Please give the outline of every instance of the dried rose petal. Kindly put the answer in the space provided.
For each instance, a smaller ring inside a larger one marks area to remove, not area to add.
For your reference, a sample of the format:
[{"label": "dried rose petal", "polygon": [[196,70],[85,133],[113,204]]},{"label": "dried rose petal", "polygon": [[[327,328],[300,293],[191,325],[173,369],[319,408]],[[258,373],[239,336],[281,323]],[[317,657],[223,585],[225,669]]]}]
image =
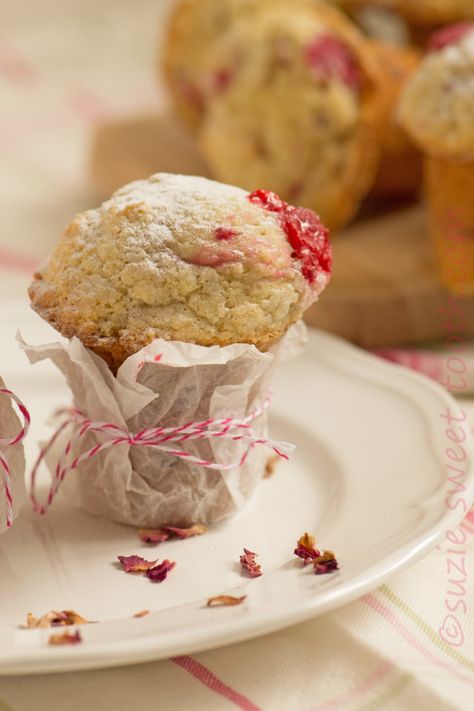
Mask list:
[{"label": "dried rose petal", "polygon": [[244,549],[244,554],[240,556],[240,562],[242,569],[246,571],[249,576],[253,578],[258,577],[262,575],[261,566],[257,564],[255,558],[258,554],[252,552],[245,548]]},{"label": "dried rose petal", "polygon": [[315,537],[305,532],[297,541],[297,546],[294,551],[295,555],[303,559],[304,565],[305,565],[310,561],[316,558],[320,555],[320,551],[314,547],[316,543]]},{"label": "dried rose petal", "polygon": [[176,566],[176,562],[170,561],[166,559],[161,563],[154,567],[147,570],[145,574],[151,581],[155,583],[159,583],[163,582],[166,578],[169,572]]},{"label": "dried rose petal", "polygon": [[141,618],[149,615],[150,614],[150,610],[141,610],[133,615],[134,618]]},{"label": "dried rose petal", "polygon": [[335,554],[331,551],[325,550],[322,554],[313,560],[315,574],[325,574],[333,571],[338,569],[338,563],[336,559]]},{"label": "dried rose petal", "polygon": [[50,636],[48,640],[48,645],[73,645],[81,643],[83,641],[80,633],[77,629],[74,633],[65,632],[61,634],[55,634]]},{"label": "dried rose petal", "polygon": [[201,535],[207,532],[207,527],[200,524],[196,524],[188,528],[170,527],[172,526],[165,527],[161,529],[139,529],[139,537],[143,542],[148,543],[157,544],[165,541],[172,537],[176,537],[180,539],[186,539],[194,536]]},{"label": "dried rose petal", "polygon": [[52,611],[37,618],[30,613],[27,616],[26,628],[45,628],[78,624],[86,624],[90,622],[72,610],[66,610],[64,611]]},{"label": "dried rose petal", "polygon": [[180,539],[185,539],[196,536],[201,535],[207,532],[207,527],[200,524],[196,524],[191,527],[187,528],[169,527],[165,527],[165,531],[170,534]]},{"label": "dried rose petal", "polygon": [[218,596],[210,597],[207,602],[207,607],[228,606],[235,606],[241,604],[245,600],[247,596],[237,597],[229,595],[220,595]]},{"label": "dried rose petal", "polygon": [[148,543],[157,544],[166,541],[169,537],[169,533],[161,529],[139,529],[138,533],[139,537],[143,542]]},{"label": "dried rose petal", "polygon": [[131,556],[118,556],[118,559],[124,570],[127,573],[145,572],[156,564],[156,560],[152,561],[148,561],[139,556],[133,555]]},{"label": "dried rose petal", "polygon": [[266,463],[263,477],[264,479],[268,478],[273,475],[276,465],[280,458],[279,455],[274,455],[269,458]]}]

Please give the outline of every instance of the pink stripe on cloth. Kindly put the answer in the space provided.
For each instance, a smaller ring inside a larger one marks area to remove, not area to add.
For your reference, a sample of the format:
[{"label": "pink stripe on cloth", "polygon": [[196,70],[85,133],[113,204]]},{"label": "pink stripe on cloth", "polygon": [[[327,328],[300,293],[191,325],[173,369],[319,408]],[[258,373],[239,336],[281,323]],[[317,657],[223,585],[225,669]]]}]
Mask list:
[{"label": "pink stripe on cloth", "polygon": [[364,694],[375,686],[375,684],[386,676],[391,671],[395,668],[393,664],[387,661],[385,661],[374,670],[368,677],[348,691],[334,698],[319,705],[312,710],[315,711],[329,711],[349,702]]},{"label": "pink stripe on cloth", "polygon": [[372,352],[382,358],[389,361],[416,371],[421,373],[435,380],[439,380],[443,372],[443,360],[448,356],[439,355],[424,351],[397,349],[389,349],[377,349]]},{"label": "pink stripe on cloth", "polygon": [[22,83],[20,84],[30,83],[37,78],[37,72],[35,68],[25,56],[24,56],[15,48],[6,44],[4,39],[0,37],[0,75],[13,83]]},{"label": "pink stripe on cloth", "polygon": [[171,661],[182,668],[208,688],[225,698],[236,706],[244,711],[263,711],[247,698],[224,683],[219,679],[206,667],[188,655],[171,658]]},{"label": "pink stripe on cloth", "polygon": [[29,256],[19,254],[13,251],[0,247],[0,269],[3,269],[15,271],[19,271],[30,274],[35,272],[39,265],[39,261]]},{"label": "pink stripe on cloth", "polygon": [[460,674],[454,666],[436,656],[417,639],[397,615],[373,595],[369,594],[361,598],[361,601],[368,605],[372,609],[384,618],[405,640],[409,645],[424,657],[433,663],[449,672],[462,681],[474,688],[474,678],[470,678]]}]

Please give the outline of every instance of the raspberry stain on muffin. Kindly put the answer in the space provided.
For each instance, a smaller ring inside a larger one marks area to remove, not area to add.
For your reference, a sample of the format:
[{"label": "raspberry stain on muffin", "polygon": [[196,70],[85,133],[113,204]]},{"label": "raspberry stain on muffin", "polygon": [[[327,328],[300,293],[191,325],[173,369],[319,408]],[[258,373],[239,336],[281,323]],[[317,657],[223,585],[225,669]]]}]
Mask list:
[{"label": "raspberry stain on muffin", "polygon": [[305,53],[306,62],[315,72],[321,81],[328,82],[335,78],[340,79],[346,86],[357,91],[360,87],[361,81],[360,71],[354,56],[349,47],[343,42],[335,36],[328,34],[323,34],[315,37],[306,48]]},{"label": "raspberry stain on muffin", "polygon": [[428,45],[428,49],[435,52],[440,51],[446,47],[457,43],[467,35],[474,30],[474,23],[470,22],[463,22],[445,27],[434,33],[431,37]]},{"label": "raspberry stain on muffin", "polygon": [[236,237],[240,234],[237,230],[230,228],[221,226],[221,227],[216,228],[215,233],[216,239],[219,241],[228,241]]},{"label": "raspberry stain on muffin", "polygon": [[249,195],[249,200],[267,210],[279,214],[282,227],[292,248],[292,258],[297,259],[300,263],[301,272],[305,279],[311,284],[315,282],[319,273],[331,274],[332,265],[332,251],[329,241],[329,230],[324,227],[319,217],[310,209],[292,206],[281,199],[273,191],[257,190]]}]

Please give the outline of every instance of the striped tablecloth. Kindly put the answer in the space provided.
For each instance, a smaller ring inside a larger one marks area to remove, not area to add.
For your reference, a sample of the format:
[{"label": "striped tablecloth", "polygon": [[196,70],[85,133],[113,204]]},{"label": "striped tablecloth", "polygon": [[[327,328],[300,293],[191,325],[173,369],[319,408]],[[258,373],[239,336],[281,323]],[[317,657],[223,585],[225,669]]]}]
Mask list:
[{"label": "striped tablecloth", "polygon": [[[344,608],[279,633],[223,649],[122,669],[25,678],[0,678],[0,711],[62,711],[142,709],[197,710],[243,709],[247,711],[399,710],[436,711],[474,708],[474,515],[471,511],[456,534],[456,542],[448,541],[417,565],[397,576],[390,584]],[[166,0],[100,0],[70,4],[55,0],[30,0],[28,5],[1,0],[0,53],[0,210],[0,298],[6,299],[24,292],[32,269],[47,253],[72,214],[96,202],[87,181],[88,140],[95,121],[126,112],[155,111],[162,96],[153,70],[158,20],[166,10]],[[438,374],[448,356],[394,351],[383,355]],[[474,402],[466,401],[466,408],[474,423]],[[456,601],[456,627],[447,606],[453,607]],[[469,374],[472,383],[472,366],[467,358]]]}]

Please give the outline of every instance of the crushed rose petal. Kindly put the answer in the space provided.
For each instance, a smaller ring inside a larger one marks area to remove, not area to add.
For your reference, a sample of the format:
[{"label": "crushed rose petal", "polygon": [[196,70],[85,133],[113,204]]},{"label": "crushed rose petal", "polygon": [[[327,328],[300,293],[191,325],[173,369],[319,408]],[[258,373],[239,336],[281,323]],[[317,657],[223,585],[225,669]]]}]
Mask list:
[{"label": "crushed rose petal", "polygon": [[313,560],[314,570],[316,575],[325,574],[339,569],[337,561],[335,555],[332,551],[325,550],[323,553]]},{"label": "crushed rose petal", "polygon": [[314,547],[316,543],[315,537],[305,532],[297,541],[297,546],[294,551],[294,554],[304,560],[303,561],[304,565],[316,558],[320,555],[320,551]]},{"label": "crushed rose petal", "polygon": [[36,628],[46,628],[79,624],[88,624],[89,621],[85,619],[73,610],[65,610],[63,611],[52,611],[39,617],[35,617],[30,613],[28,613],[25,627],[29,629]]},{"label": "crushed rose petal", "polygon": [[176,566],[176,562],[166,559],[155,567],[147,569],[145,574],[151,581],[155,583],[159,583],[163,582],[166,578],[169,572]]},{"label": "crushed rose petal", "polygon": [[133,615],[134,618],[141,618],[149,615],[150,614],[150,610],[149,610],[145,609],[147,610],[142,610],[138,612]]},{"label": "crushed rose petal", "polygon": [[169,539],[169,534],[165,531],[161,529],[139,529],[138,533],[139,537],[143,542],[148,543],[157,544],[165,541]]},{"label": "crushed rose petal", "polygon": [[240,556],[240,564],[243,570],[245,570],[249,576],[253,578],[258,577],[262,575],[261,566],[256,562],[255,558],[258,554],[252,552],[245,548],[244,549],[244,554]]},{"label": "crushed rose petal", "polygon": [[145,572],[156,565],[157,560],[152,561],[148,561],[141,557],[136,555],[130,556],[118,556],[118,559],[124,571],[127,573]]},{"label": "crushed rose petal", "polygon": [[240,604],[248,597],[245,595],[241,597],[237,597],[229,595],[220,595],[218,596],[210,597],[207,602],[207,607],[228,606],[235,606]]},{"label": "crushed rose petal", "polygon": [[278,455],[274,455],[269,458],[266,463],[263,477],[264,479],[268,478],[273,475],[276,465],[279,460],[279,456]]},{"label": "crushed rose petal", "polygon": [[208,531],[207,527],[200,524],[196,524],[188,528],[169,527],[165,527],[165,531],[182,540],[192,537],[202,535]]},{"label": "crushed rose petal", "polygon": [[73,633],[65,632],[61,634],[54,634],[49,637],[48,641],[48,645],[73,645],[81,643],[83,640],[79,630],[77,630]]},{"label": "crushed rose petal", "polygon": [[140,540],[146,543],[156,544],[164,542],[173,537],[181,539],[186,539],[195,536],[201,535],[207,532],[207,527],[200,524],[196,524],[188,528],[170,527],[172,526],[165,527],[161,529],[140,529],[138,533]]}]

